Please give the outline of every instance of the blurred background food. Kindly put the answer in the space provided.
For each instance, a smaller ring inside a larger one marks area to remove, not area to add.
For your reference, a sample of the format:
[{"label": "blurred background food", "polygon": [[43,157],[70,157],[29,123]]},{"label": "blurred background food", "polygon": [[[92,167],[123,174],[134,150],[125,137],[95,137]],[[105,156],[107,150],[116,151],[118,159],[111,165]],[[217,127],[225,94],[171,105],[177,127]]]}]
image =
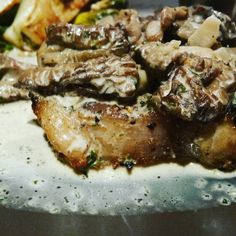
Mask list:
[{"label": "blurred background food", "polygon": [[185,5],[187,6],[197,4],[201,4],[209,6],[212,6],[215,10],[220,11],[227,14],[233,19],[235,20],[236,14],[236,4],[235,0],[215,1],[217,0],[180,0],[180,5]]},{"label": "blurred background food", "polygon": [[4,0],[6,1],[1,1],[0,4],[0,14],[2,14],[8,11],[16,5],[20,3],[20,0]]},{"label": "blurred background food", "polygon": [[[2,0],[0,3],[0,52],[3,52],[7,50],[11,50],[14,46],[24,50],[32,50],[36,49],[41,45],[45,38],[45,28],[52,23],[65,22],[71,22],[76,24],[91,25],[105,17],[110,16],[117,15],[120,9],[128,7],[128,0],[102,0],[98,1],[92,0],[14,0]],[[213,8],[215,9],[228,14],[235,20],[236,12],[236,5],[235,0],[218,1],[212,0],[189,0],[169,1],[158,0],[159,8],[169,5],[171,6],[176,5],[184,5],[188,6],[196,4],[202,4],[215,7]],[[152,0],[146,0],[145,5],[148,9],[153,8],[157,6],[156,2]],[[130,5],[135,6],[135,8],[139,9],[139,5],[144,5],[141,1],[130,0]]]},{"label": "blurred background food", "polygon": [[[25,50],[31,50],[39,47],[45,39],[45,28],[52,23],[65,22],[74,22],[78,24],[93,24],[96,20],[108,15],[117,14],[117,9],[125,8],[127,5],[127,0],[103,0],[99,1],[83,0],[50,0],[52,1],[44,0],[8,0],[0,2],[0,51],[8,50],[12,48],[12,45]],[[84,13],[79,14],[80,12]]]}]

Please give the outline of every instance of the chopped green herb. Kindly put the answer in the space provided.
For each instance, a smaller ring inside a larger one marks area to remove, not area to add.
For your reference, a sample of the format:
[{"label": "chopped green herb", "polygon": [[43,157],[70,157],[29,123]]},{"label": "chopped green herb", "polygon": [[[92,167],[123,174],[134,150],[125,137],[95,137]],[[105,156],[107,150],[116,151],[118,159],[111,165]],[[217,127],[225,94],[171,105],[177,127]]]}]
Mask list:
[{"label": "chopped green herb", "polygon": [[204,73],[198,73],[195,71],[189,68],[188,70],[193,74],[199,77],[200,80],[203,80],[204,78]]},{"label": "chopped green herb", "polygon": [[186,87],[182,84],[179,84],[177,90],[178,92],[183,93],[187,91]]},{"label": "chopped green herb", "polygon": [[152,99],[152,96],[148,96],[146,101],[140,101],[140,103],[141,107],[142,107],[146,106],[148,110],[154,110],[156,108],[156,104],[155,103]]},{"label": "chopped green herb", "polygon": [[98,158],[97,154],[96,152],[92,150],[88,156],[87,157],[87,165],[85,167],[81,167],[80,170],[80,172],[84,174],[86,176],[87,176],[89,169],[97,165],[99,161]]},{"label": "chopped green herb", "polygon": [[89,156],[87,156],[87,165],[89,168],[95,166],[96,165],[97,157],[97,153],[95,151],[91,151]]}]

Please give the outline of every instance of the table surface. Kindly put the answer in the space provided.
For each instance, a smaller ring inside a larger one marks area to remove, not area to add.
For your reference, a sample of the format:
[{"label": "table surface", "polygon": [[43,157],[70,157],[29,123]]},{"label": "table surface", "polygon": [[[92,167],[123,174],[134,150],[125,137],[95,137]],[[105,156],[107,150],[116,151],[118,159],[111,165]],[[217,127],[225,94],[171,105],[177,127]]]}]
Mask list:
[{"label": "table surface", "polygon": [[114,236],[135,235],[133,236],[147,235],[149,236],[156,235],[160,236],[165,235],[189,235],[193,236],[210,235],[219,236],[224,235],[231,236],[235,236],[236,228],[235,220],[236,216],[236,205],[231,206],[229,207],[222,207],[197,211],[166,213],[160,213],[152,215],[134,216],[92,216],[52,215],[41,213],[34,213],[1,208],[0,211],[1,218],[0,223],[0,234],[5,236],[22,235],[26,236],[31,235],[56,236],[91,235]]}]

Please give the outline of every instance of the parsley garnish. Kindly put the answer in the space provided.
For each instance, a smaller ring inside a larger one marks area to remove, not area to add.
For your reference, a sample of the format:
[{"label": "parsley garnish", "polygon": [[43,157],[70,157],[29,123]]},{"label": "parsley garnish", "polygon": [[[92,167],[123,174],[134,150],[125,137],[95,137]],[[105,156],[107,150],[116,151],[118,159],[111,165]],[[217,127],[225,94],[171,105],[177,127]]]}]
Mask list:
[{"label": "parsley garnish", "polygon": [[177,88],[178,92],[183,93],[187,91],[186,87],[182,84],[179,84],[178,86],[178,90]]},{"label": "parsley garnish", "polygon": [[148,96],[146,101],[140,101],[140,103],[141,107],[142,107],[146,106],[148,110],[152,110],[156,108],[156,104],[155,103],[152,99],[152,96]]},{"label": "parsley garnish", "polygon": [[88,156],[87,157],[87,165],[84,167],[82,167],[79,169],[81,173],[85,175],[86,177],[88,174],[89,169],[97,165],[99,160],[98,159],[97,153],[96,152],[92,150]]},{"label": "parsley garnish", "polygon": [[90,168],[96,165],[97,159],[97,153],[95,151],[91,151],[89,156],[87,156],[87,167]]},{"label": "parsley garnish", "polygon": [[195,71],[189,68],[188,69],[190,72],[198,77],[199,77],[200,80],[203,80],[204,78],[204,73],[198,73]]}]

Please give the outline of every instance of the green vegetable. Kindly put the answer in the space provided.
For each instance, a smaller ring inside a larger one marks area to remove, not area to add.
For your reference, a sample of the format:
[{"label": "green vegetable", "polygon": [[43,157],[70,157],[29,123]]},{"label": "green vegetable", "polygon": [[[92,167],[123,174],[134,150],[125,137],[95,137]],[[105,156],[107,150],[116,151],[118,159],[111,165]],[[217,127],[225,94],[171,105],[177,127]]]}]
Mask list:
[{"label": "green vegetable", "polygon": [[0,39],[0,53],[7,51],[9,51],[13,49],[13,45],[10,44],[4,41],[1,41]]},{"label": "green vegetable", "polygon": [[200,80],[204,80],[205,76],[204,77],[204,73],[198,73],[195,71],[189,68],[188,70],[193,74],[198,77],[199,77]]},{"label": "green vegetable", "polygon": [[87,165],[84,167],[82,167],[78,170],[82,173],[87,176],[89,169],[95,166],[99,163],[98,157],[96,152],[92,150],[88,156],[87,157]]},{"label": "green vegetable", "polygon": [[89,156],[87,156],[87,167],[90,168],[96,165],[97,157],[97,153],[95,151],[91,151]]}]

